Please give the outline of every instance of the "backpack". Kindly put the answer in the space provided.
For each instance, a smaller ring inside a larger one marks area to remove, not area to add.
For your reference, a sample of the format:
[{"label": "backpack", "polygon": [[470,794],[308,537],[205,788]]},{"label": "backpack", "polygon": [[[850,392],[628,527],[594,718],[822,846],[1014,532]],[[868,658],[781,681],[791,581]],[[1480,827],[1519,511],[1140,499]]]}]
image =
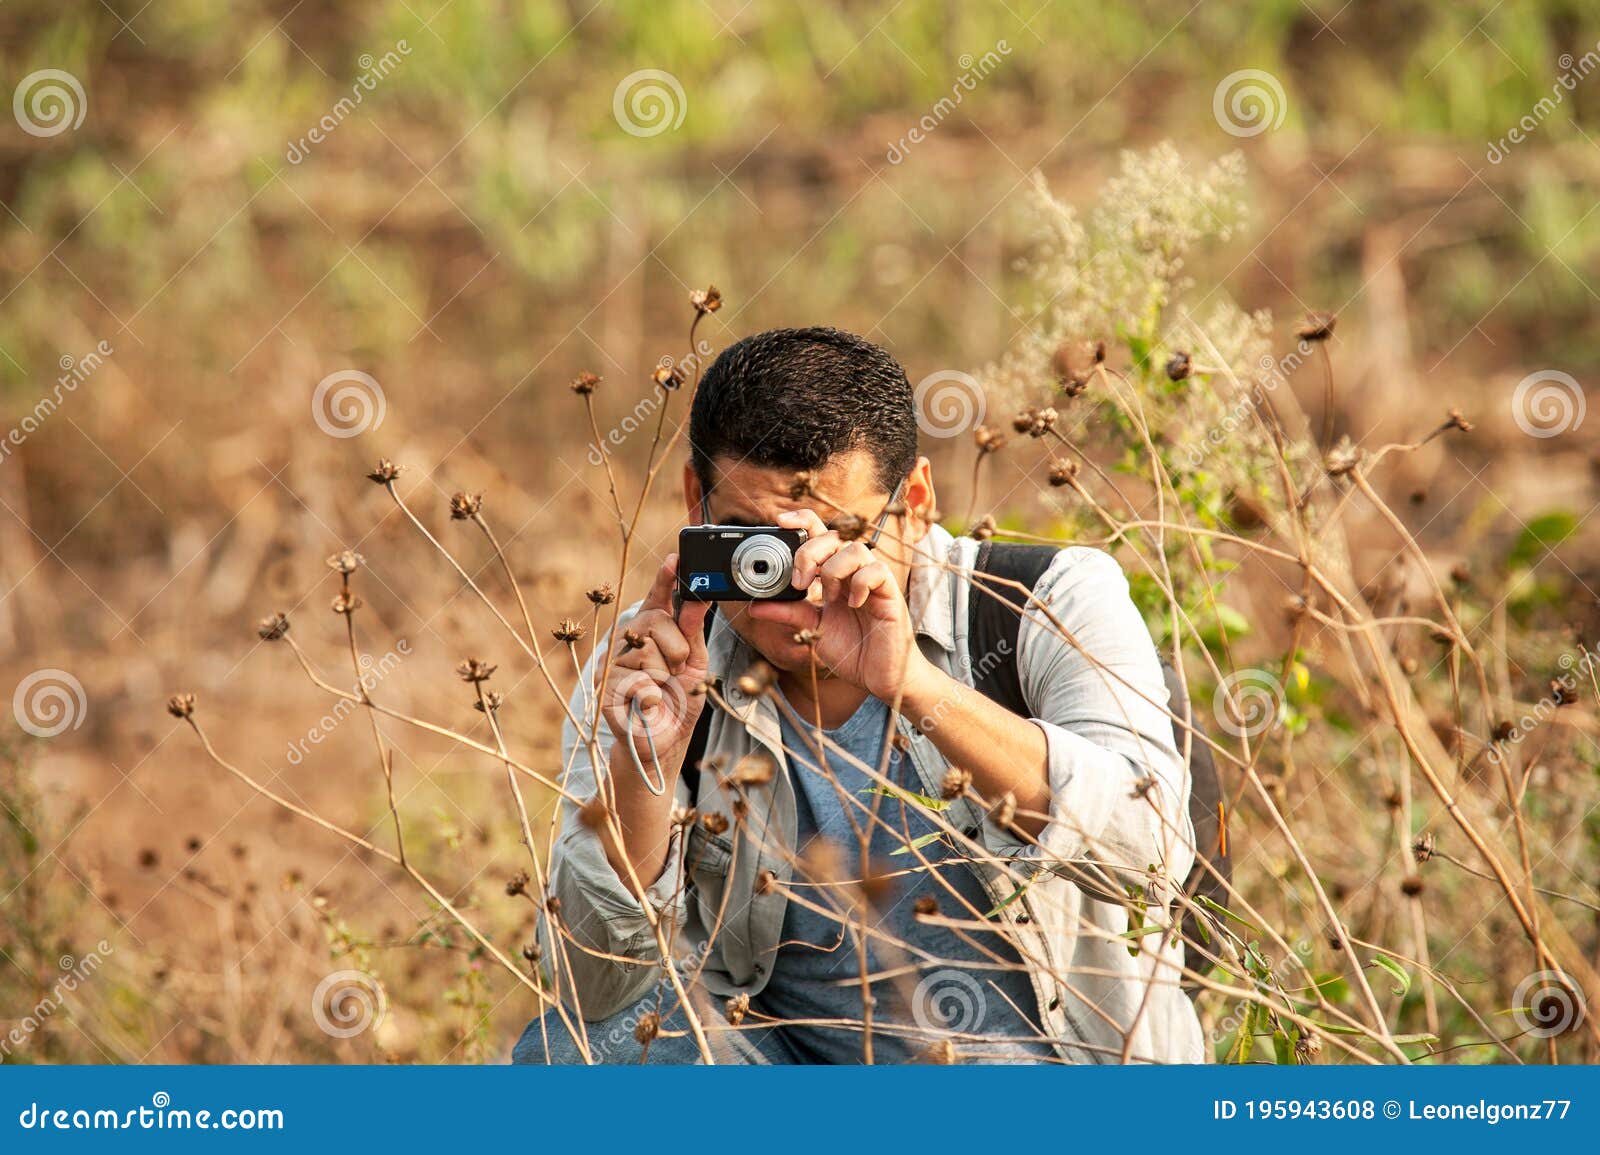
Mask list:
[{"label": "backpack", "polygon": [[[982,541],[972,571],[998,580],[987,597],[976,593],[968,599],[968,652],[987,656],[973,668],[974,689],[1021,718],[1031,714],[1022,693],[1017,662],[1022,613],[1028,602],[1023,590],[1032,591],[1057,555],[1056,546]],[[1220,834],[1224,795],[1212,751],[1202,738],[1204,731],[1190,709],[1187,695],[1175,669],[1163,660],[1163,673],[1170,697],[1168,707],[1174,717],[1174,740],[1180,753],[1186,749],[1191,782],[1189,812],[1195,835],[1196,861],[1184,883],[1184,894],[1225,906],[1232,865]],[[696,797],[713,711],[703,710],[686,750],[681,775],[691,800]],[[1211,940],[1188,910],[1180,930],[1194,960],[1190,969],[1202,970],[1206,956],[1196,949]],[[706,616],[705,631],[709,641],[715,613]]]}]

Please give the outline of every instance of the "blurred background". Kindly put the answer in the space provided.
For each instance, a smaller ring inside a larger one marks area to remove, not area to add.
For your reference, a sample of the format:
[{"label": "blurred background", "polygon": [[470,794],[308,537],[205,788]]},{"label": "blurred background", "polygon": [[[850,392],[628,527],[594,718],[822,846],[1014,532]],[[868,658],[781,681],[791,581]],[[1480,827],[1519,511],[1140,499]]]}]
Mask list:
[{"label": "blurred background", "polygon": [[[595,402],[620,482],[636,494],[659,398],[649,380],[661,358],[687,355],[688,292],[714,282],[728,302],[699,329],[713,349],[764,327],[829,323],[889,347],[914,381],[998,359],[1030,322],[1017,261],[1030,239],[1018,210],[1037,171],[1061,201],[1089,203],[1126,150],[1170,141],[1196,172],[1236,149],[1246,161],[1248,222],[1189,269],[1200,287],[1271,313],[1282,349],[1308,310],[1337,313],[1338,430],[1367,444],[1414,439],[1459,405],[1476,435],[1409,457],[1383,480],[1440,563],[1512,558],[1529,533],[1559,549],[1526,594],[1580,624],[1596,620],[1594,429],[1581,415],[1600,357],[1594,320],[1600,256],[1600,18],[1578,0],[1149,2],[866,0],[208,2],[177,0],[9,0],[1,6],[0,229],[0,691],[16,696],[0,727],[0,1033],[33,1021],[4,1062],[497,1061],[533,1008],[403,878],[257,799],[210,763],[162,703],[187,689],[224,756],[279,792],[361,832],[383,830],[384,788],[363,719],[342,723],[285,652],[256,639],[259,616],[290,611],[301,643],[342,685],[351,679],[325,556],[350,546],[364,554],[362,631],[387,699],[475,733],[482,723],[447,672],[467,652],[510,659],[450,573],[365,476],[381,454],[408,467],[399,486],[426,522],[499,591],[481,544],[447,522],[448,495],[479,490],[544,628],[590,611],[582,590],[614,575],[618,555],[601,459],[568,380],[585,369],[605,378]],[[532,905],[504,894],[519,851],[499,768],[445,745],[405,742],[396,781],[425,866],[510,954],[530,937]],[[321,1028],[311,1006],[319,982],[342,968],[380,975],[386,1011],[376,1029],[346,1039]],[[635,596],[669,542],[679,502],[675,460],[651,500],[626,587]],[[1544,370],[1572,379],[1567,420],[1531,435],[1511,407],[1517,382]],[[531,762],[557,765],[555,706],[529,684],[505,720]],[[947,469],[946,511],[967,507],[969,440],[932,444]],[[30,1019],[40,998],[92,954],[99,969],[54,1015]],[[1309,372],[1290,381],[1314,409],[1321,379]],[[1467,967],[1491,970],[1493,923]]]}]

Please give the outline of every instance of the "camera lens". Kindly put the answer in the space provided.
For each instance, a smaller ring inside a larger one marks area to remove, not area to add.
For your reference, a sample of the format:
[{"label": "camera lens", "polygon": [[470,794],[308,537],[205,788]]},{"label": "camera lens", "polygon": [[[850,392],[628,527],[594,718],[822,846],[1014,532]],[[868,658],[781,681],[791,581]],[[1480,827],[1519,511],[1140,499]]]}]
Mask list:
[{"label": "camera lens", "polygon": [[792,575],[793,556],[790,547],[782,540],[770,534],[757,534],[743,540],[733,552],[731,559],[732,577],[738,588],[752,598],[767,598],[781,592],[788,584]]}]

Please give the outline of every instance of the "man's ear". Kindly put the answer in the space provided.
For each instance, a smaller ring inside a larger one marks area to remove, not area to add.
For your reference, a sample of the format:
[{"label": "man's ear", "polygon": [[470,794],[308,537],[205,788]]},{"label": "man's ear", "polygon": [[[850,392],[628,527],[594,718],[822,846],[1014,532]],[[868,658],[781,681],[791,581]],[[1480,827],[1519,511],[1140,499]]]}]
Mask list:
[{"label": "man's ear", "polygon": [[930,460],[924,456],[919,456],[907,479],[903,493],[903,500],[907,510],[907,537],[913,541],[919,540],[926,532],[937,509],[936,498]]},{"label": "man's ear", "polygon": [[691,461],[686,461],[683,468],[683,488],[685,499],[685,506],[689,521],[693,524],[700,524],[701,488],[698,476]]}]

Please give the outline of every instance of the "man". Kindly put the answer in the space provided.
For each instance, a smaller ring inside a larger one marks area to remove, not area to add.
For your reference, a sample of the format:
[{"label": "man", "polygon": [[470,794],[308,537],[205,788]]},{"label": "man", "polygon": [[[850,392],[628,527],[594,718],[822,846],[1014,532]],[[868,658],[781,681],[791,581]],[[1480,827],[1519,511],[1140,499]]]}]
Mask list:
[{"label": "man", "polygon": [[[1203,1062],[1201,1029],[1180,981],[1183,949],[1175,934],[1129,935],[1130,894],[1148,924],[1171,925],[1163,884],[1189,872],[1194,842],[1159,657],[1116,562],[1095,549],[1063,548],[1034,587],[1013,654],[970,654],[967,619],[977,545],[938,526],[931,462],[918,455],[914,397],[904,371],[884,350],[844,331],[819,328],[767,332],[735,343],[713,363],[693,400],[684,490],[691,520],[806,530],[792,573],[806,600],[673,604],[676,556],[669,556],[614,643],[609,683],[573,695],[575,716],[597,699],[604,719],[594,736],[610,795],[597,782],[588,742],[569,725],[563,739],[574,798],[610,797],[611,806],[565,804],[550,877],[557,910],[541,926],[543,957],[588,1046],[582,1048],[555,1012],[530,1025],[515,1053],[522,1062],[862,1062]],[[1013,660],[1028,714],[1012,713],[973,688],[975,666]],[[682,766],[703,711],[712,711],[699,774]],[[692,1021],[659,958],[669,942],[695,1013]],[[1112,892],[1083,883],[1085,863],[1113,878]],[[646,779],[659,773],[669,788],[657,795]]]}]

